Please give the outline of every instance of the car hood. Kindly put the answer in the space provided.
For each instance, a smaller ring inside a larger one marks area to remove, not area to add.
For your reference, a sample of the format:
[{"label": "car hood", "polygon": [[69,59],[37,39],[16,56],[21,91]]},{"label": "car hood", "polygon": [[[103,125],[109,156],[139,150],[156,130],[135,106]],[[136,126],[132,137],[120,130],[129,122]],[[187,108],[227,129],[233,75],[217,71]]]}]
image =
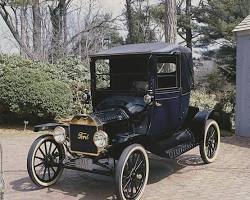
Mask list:
[{"label": "car hood", "polygon": [[144,102],[143,97],[133,96],[110,96],[103,100],[97,107],[97,108],[99,111],[109,109],[116,108],[120,108],[124,109],[127,114],[130,115],[134,115],[141,112],[145,109],[146,105]]}]

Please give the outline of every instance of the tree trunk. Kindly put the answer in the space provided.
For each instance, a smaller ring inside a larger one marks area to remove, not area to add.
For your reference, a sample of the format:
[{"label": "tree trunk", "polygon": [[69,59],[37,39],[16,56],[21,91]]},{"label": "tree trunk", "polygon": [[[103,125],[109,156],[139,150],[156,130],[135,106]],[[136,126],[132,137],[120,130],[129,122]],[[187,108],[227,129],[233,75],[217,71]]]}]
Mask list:
[{"label": "tree trunk", "polygon": [[64,32],[63,30],[64,34],[63,40],[64,46],[64,48],[66,48],[67,36],[68,34],[67,27],[68,29],[67,24],[67,9],[65,6],[63,14],[63,28]]},{"label": "tree trunk", "polygon": [[128,33],[128,37],[127,41],[128,43],[132,43],[136,42],[134,40],[134,29],[133,27],[134,25],[132,11],[132,7],[131,3],[132,4],[131,0],[126,0],[126,15],[127,21]]},{"label": "tree trunk", "polygon": [[41,23],[42,25],[41,14],[39,4],[39,0],[33,0],[32,4],[33,20],[33,48],[35,59],[41,60],[42,47],[42,43],[41,28],[42,30]]},{"label": "tree trunk", "polygon": [[28,8],[29,7],[25,6],[24,15],[25,31],[26,38],[25,39],[25,44],[28,49],[31,49],[31,40],[29,32],[29,25],[28,27],[29,21],[29,17]]},{"label": "tree trunk", "polygon": [[64,15],[66,15],[66,0],[59,0],[58,5],[54,8],[49,7],[50,11],[50,15],[52,26],[52,36],[51,47],[49,55],[49,61],[53,63],[53,62],[62,57],[63,57],[64,51],[63,39],[64,35],[63,36],[64,28]]},{"label": "tree trunk", "polygon": [[186,41],[187,47],[191,49],[192,51],[192,39],[193,35],[192,37],[191,21],[192,14],[191,11],[191,0],[186,0],[186,17],[188,18],[188,22],[186,30]]},{"label": "tree trunk", "polygon": [[177,17],[176,4],[176,0],[165,0],[165,41],[168,43],[176,43],[177,33]]},{"label": "tree trunk", "polygon": [[[20,9],[20,24],[21,36],[21,40],[24,45],[26,37],[25,26],[25,9],[23,4]],[[25,56],[25,54],[23,50],[21,49],[23,48],[20,48],[20,52],[21,56]]]}]

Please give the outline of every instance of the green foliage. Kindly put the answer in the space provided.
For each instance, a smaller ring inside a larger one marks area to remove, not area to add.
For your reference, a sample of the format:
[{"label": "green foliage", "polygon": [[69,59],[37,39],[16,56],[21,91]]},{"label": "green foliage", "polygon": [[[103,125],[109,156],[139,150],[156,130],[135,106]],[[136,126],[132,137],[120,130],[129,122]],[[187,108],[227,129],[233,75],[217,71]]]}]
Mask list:
[{"label": "green foliage", "polygon": [[68,84],[71,89],[71,91],[73,95],[73,101],[71,114],[90,112],[91,108],[91,106],[86,104],[83,104],[82,100],[82,96],[85,90],[91,91],[90,90],[90,75],[89,68],[88,64],[83,63],[79,59],[71,57],[66,57],[68,58],[62,59],[57,61],[57,66],[61,71],[66,78],[64,81]]},{"label": "green foliage", "polygon": [[250,4],[248,0],[209,0],[202,3],[200,8],[196,10],[195,14],[197,22],[201,23],[200,24],[199,32],[201,36],[200,41],[201,45],[221,44],[219,49],[216,53],[216,60],[220,70],[223,75],[225,75],[230,82],[235,83],[236,63],[236,54],[235,43],[232,30],[250,13]]},{"label": "green foliage", "polygon": [[0,75],[10,70],[14,70],[25,67],[31,69],[42,69],[42,71],[48,73],[52,79],[59,79],[65,81],[67,80],[67,75],[63,70],[63,66],[59,66],[50,64],[49,63],[37,62],[26,59],[16,55],[11,56],[3,55],[0,54],[0,66],[2,66],[0,69]]},{"label": "green foliage", "polygon": [[218,93],[216,92],[224,91],[226,86],[229,84],[226,80],[225,77],[220,74],[218,70],[217,70],[213,72],[207,76],[206,81],[208,84],[208,90],[211,92]]},{"label": "green foliage", "polygon": [[12,56],[0,55],[0,105],[0,113],[4,113],[10,115],[14,115],[21,119],[31,119],[35,118],[48,119],[53,119],[56,117],[66,117],[72,114],[84,112],[90,110],[90,105],[84,105],[81,100],[84,89],[89,89],[89,75],[88,66],[81,63],[78,59],[70,58],[58,61],[59,62],[53,65],[47,63],[35,62],[16,56]]},{"label": "green foliage", "polygon": [[214,94],[212,94],[205,90],[195,90],[191,92],[190,105],[193,106],[198,107],[203,110],[204,109],[211,109],[215,107],[215,105],[219,102],[216,99],[216,95]]},{"label": "green foliage", "polygon": [[71,57],[66,57],[68,58],[58,60],[56,64],[57,66],[57,68],[66,79],[66,81],[70,82],[79,81],[83,81],[90,80],[89,68],[87,64],[82,63],[79,59]]},{"label": "green foliage", "polygon": [[155,4],[157,5],[152,5],[150,8],[150,12],[152,17],[155,22],[162,25],[163,28],[164,26],[164,21],[165,13],[164,15],[165,9],[165,8],[164,4]]},{"label": "green foliage", "polygon": [[191,93],[190,105],[197,107],[198,107],[202,110],[207,109],[214,109],[219,112],[220,117],[218,120],[220,127],[221,128],[225,130],[231,130],[234,123],[234,113],[235,101],[234,96],[235,98],[235,94],[234,90],[225,92],[215,92],[212,94],[211,92],[204,90],[196,90]]},{"label": "green foliage", "polygon": [[214,91],[212,92],[204,89],[192,91],[190,101],[190,105],[198,107],[202,109],[213,109],[213,108],[219,111],[222,111],[231,115],[234,114],[235,110],[235,90],[233,86],[230,90],[220,91]]},{"label": "green foliage", "polygon": [[224,45],[220,47],[216,54],[218,67],[221,73],[225,76],[228,81],[234,83],[235,85],[236,77],[236,48],[234,44],[232,45]]},{"label": "green foliage", "polygon": [[110,42],[109,47],[113,47],[115,46],[122,45],[123,43],[123,38],[116,29],[119,29],[116,27],[114,27],[110,29],[107,34],[109,36]]},{"label": "green foliage", "polygon": [[146,0],[131,0],[133,1],[129,1],[129,2],[131,9],[131,18],[130,20],[128,16],[128,12],[127,8],[125,12],[126,16],[126,20],[127,26],[131,34],[129,34],[127,39],[126,40],[127,43],[136,43],[151,42],[156,41],[156,35],[154,30],[153,29],[152,25],[151,8],[148,1]]},{"label": "green foliage", "polygon": [[235,99],[236,92],[235,91],[235,85],[234,85],[227,81],[226,77],[218,73],[218,71],[215,71],[215,72],[209,75],[207,79],[207,81],[209,84],[208,88],[208,92],[212,93],[216,95],[216,99],[218,102],[216,106],[216,109],[224,111],[227,113],[233,114],[235,110],[234,109],[236,100]]},{"label": "green foliage", "polygon": [[[236,63],[236,53],[235,42],[232,31],[246,16],[250,14],[250,0],[204,0],[200,2],[199,6],[192,5],[190,12],[192,12],[190,16],[186,14],[185,5],[185,1],[180,1],[177,3],[178,23],[178,34],[186,41],[186,29],[191,27],[193,40],[192,42],[199,46],[218,45],[220,46],[219,50],[215,52],[216,61],[219,67],[221,73],[226,77],[229,82],[235,83]],[[163,4],[158,4],[151,7],[151,14],[156,23],[164,27],[164,12],[165,12]],[[191,23],[189,22],[191,17]]]},{"label": "green foliage", "polygon": [[96,88],[99,89],[105,89],[109,87],[110,87],[110,74],[109,76],[110,69],[109,64],[109,60],[104,59],[100,59],[96,61]]},{"label": "green foliage", "polygon": [[56,116],[65,116],[67,112],[70,108],[72,96],[71,92],[68,85],[59,80],[53,79],[50,74],[39,69],[31,69],[26,67],[22,67],[14,70],[9,70],[0,76],[0,92],[1,90],[0,102],[7,107],[7,109],[12,113],[32,119],[33,118],[41,118],[52,119]]},{"label": "green foliage", "polygon": [[232,30],[248,15],[250,10],[249,3],[242,3],[246,0],[211,0],[207,1],[204,1],[201,5],[200,9],[196,10],[196,18],[198,22],[203,24],[200,29],[200,33],[203,35],[202,39],[204,43],[210,44],[217,41],[219,39],[223,39],[231,43],[233,40],[233,35]]},{"label": "green foliage", "polygon": [[228,83],[227,77],[217,72],[219,71],[217,69],[216,71],[208,75],[207,79],[208,87],[208,93],[212,93],[216,95],[216,99],[217,103],[215,107],[218,110],[220,110],[230,114],[234,114],[235,110],[236,99],[235,98],[236,93],[235,90],[235,85],[234,85],[229,82]]},{"label": "green foliage", "polygon": [[234,114],[235,113],[235,109],[236,99],[235,100],[236,95],[235,88],[231,88],[231,90],[224,91],[222,92],[218,92],[216,93],[218,101],[219,101],[217,105],[216,104],[215,109],[224,111],[225,112],[230,114]]}]

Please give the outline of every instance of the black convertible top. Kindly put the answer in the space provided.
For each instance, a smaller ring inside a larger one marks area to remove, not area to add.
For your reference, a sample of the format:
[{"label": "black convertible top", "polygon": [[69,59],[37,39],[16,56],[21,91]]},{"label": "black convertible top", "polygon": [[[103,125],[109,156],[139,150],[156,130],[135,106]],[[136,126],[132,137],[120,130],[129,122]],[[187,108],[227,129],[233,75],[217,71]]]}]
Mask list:
[{"label": "black convertible top", "polygon": [[[181,73],[181,85],[184,93],[186,93],[190,91],[192,87],[193,83],[193,72],[192,53],[190,49],[189,48],[174,44],[164,43],[160,42],[162,43],[149,43],[131,44],[114,47],[110,49],[102,51],[91,56],[92,58],[105,57],[119,56],[134,55],[150,55],[169,54],[180,53]],[[127,64],[128,63],[125,64],[125,68]]]},{"label": "black convertible top", "polygon": [[124,55],[144,54],[162,54],[167,53],[165,54],[170,54],[178,52],[182,53],[191,54],[191,50],[188,48],[178,45],[160,42],[158,43],[148,43],[132,44],[124,45],[116,47],[114,47],[110,49],[99,52],[95,54],[91,55],[91,57],[105,56]]}]

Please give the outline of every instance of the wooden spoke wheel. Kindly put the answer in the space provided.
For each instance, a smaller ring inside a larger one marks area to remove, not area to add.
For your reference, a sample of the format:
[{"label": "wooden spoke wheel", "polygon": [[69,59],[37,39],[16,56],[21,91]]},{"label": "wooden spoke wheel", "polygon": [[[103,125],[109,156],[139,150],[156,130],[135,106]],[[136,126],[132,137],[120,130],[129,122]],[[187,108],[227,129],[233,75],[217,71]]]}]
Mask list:
[{"label": "wooden spoke wheel", "polygon": [[27,169],[30,177],[33,182],[37,185],[42,187],[46,187],[51,185],[55,183],[60,177],[63,171],[63,167],[62,162],[65,157],[65,152],[62,144],[57,143],[54,139],[52,135],[42,135],[35,140],[30,149],[28,154],[27,163]]},{"label": "wooden spoke wheel", "polygon": [[208,164],[214,162],[218,154],[219,149],[220,145],[220,130],[218,125],[216,121],[212,120],[207,120],[205,127],[204,139],[203,140],[200,145],[200,153],[203,161]]},{"label": "wooden spoke wheel", "polygon": [[116,178],[117,194],[119,199],[126,200],[138,200],[142,197],[143,193],[144,190],[147,183],[149,170],[149,165],[148,158],[147,154],[145,150],[141,145],[137,144],[133,144],[133,145],[127,147],[122,153],[118,162],[118,164],[116,170]]}]

